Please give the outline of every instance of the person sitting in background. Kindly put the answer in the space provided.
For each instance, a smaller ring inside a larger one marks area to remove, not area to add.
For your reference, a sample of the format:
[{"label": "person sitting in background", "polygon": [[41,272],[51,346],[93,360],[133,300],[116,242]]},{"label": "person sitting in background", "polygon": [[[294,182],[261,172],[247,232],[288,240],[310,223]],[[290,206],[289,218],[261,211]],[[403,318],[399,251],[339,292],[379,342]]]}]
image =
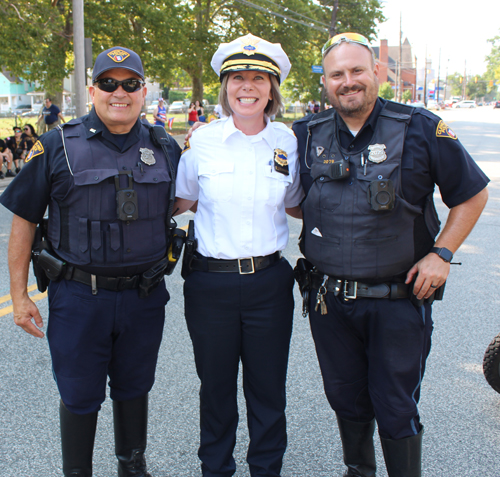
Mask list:
[{"label": "person sitting in background", "polygon": [[15,171],[17,174],[20,170],[20,163],[22,160],[22,156],[23,150],[21,146],[22,138],[22,131],[20,127],[16,126],[13,128],[14,132],[14,137],[7,138],[6,141],[7,146],[11,151],[13,159],[15,166]]},{"label": "person sitting in background", "polygon": [[21,142],[22,153],[21,158],[24,161],[30,151],[38,139],[38,136],[35,131],[33,126],[30,124],[26,124],[23,129],[23,132]]},{"label": "person sitting in background", "polygon": [[[11,150],[7,146],[6,140],[0,139],[0,155],[1,159],[0,168],[0,179],[4,179],[6,177],[13,177],[16,175],[12,171],[13,156]],[[2,169],[4,161],[7,165],[7,171],[4,176]]]}]

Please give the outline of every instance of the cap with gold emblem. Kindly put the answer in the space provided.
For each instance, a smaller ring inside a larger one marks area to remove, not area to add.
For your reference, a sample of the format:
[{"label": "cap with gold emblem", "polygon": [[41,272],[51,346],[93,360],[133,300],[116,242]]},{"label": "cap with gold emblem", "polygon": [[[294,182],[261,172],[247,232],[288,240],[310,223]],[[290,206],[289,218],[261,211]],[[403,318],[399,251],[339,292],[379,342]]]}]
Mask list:
[{"label": "cap with gold emblem", "polygon": [[127,69],[137,74],[144,80],[144,72],[142,62],[138,54],[131,50],[126,48],[117,46],[118,47],[113,47],[100,53],[97,58],[94,65],[92,79],[93,83],[103,72],[116,68],[122,68]]},{"label": "cap with gold emblem", "polygon": [[221,79],[227,72],[248,70],[265,72],[275,75],[281,84],[287,77],[291,67],[288,57],[279,43],[272,43],[250,34],[248,34],[229,43],[222,43],[214,54],[211,62],[211,66]]}]

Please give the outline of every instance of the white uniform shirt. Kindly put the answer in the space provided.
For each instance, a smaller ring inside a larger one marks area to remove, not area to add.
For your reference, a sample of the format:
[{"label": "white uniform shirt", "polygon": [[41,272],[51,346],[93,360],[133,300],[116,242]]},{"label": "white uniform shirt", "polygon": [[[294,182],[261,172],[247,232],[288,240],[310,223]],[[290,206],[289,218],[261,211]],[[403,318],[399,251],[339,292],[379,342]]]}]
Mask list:
[{"label": "white uniform shirt", "polygon": [[[198,252],[204,256],[222,259],[233,259],[268,255],[285,248],[288,241],[288,228],[285,209],[298,206],[303,196],[298,170],[297,141],[292,131],[281,123],[267,121],[265,129],[255,136],[247,136],[235,127],[233,117],[215,121],[196,130],[190,140],[190,148],[183,152],[179,165],[176,184],[176,196],[199,202],[195,218],[195,235],[198,241]],[[276,171],[274,167],[274,149],[280,149],[286,152],[289,166],[289,176]]]}]

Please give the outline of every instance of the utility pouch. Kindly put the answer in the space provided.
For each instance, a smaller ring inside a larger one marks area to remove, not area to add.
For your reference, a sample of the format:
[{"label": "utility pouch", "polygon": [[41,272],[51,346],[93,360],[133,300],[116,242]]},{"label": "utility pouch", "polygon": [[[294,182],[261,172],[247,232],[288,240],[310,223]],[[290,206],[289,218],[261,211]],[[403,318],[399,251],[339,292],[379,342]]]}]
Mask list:
[{"label": "utility pouch", "polygon": [[182,278],[186,279],[191,272],[191,266],[195,253],[197,249],[197,241],[194,234],[194,221],[190,220],[189,222],[187,235],[185,239],[185,244],[181,274]]},{"label": "utility pouch", "polygon": [[186,238],[186,231],[180,228],[175,228],[170,244],[167,255],[168,259],[168,263],[165,271],[165,275],[171,275],[175,268],[181,255],[183,246]]},{"label": "utility pouch", "polygon": [[142,274],[139,283],[139,298],[145,298],[151,294],[151,293],[159,284],[164,278],[165,272],[168,266],[168,256],[166,256],[152,267],[146,271]]},{"label": "utility pouch", "polygon": [[425,299],[423,298],[419,300],[413,292],[413,288],[415,283],[414,279],[411,284],[409,289],[410,299],[411,303],[416,307],[421,307],[425,303],[432,304],[435,300],[439,301],[443,299],[446,282],[443,285],[436,289],[434,293],[429,298]]},{"label": "utility pouch", "polygon": [[38,257],[38,264],[43,270],[48,279],[52,281],[57,281],[61,279],[65,273],[66,269],[66,263],[50,254],[47,250],[43,249],[40,253]]},{"label": "utility pouch", "polygon": [[295,279],[298,283],[299,289],[303,299],[303,307],[302,311],[303,317],[307,317],[309,313],[309,299],[311,287],[311,271],[313,270],[313,266],[310,262],[303,258],[299,258],[296,265],[294,269],[294,275]]}]

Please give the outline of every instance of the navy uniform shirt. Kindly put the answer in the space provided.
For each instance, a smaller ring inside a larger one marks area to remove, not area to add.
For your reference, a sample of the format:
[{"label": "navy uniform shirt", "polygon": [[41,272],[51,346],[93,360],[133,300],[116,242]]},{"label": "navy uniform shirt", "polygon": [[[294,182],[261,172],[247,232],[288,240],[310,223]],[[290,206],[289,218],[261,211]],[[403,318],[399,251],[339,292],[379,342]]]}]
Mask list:
[{"label": "navy uniform shirt", "polygon": [[[67,182],[69,186],[72,179],[67,164],[59,129],[54,129],[41,136],[30,152],[24,166],[14,180],[0,197],[0,202],[13,213],[32,223],[39,223],[43,217],[53,191],[52,184],[56,183]],[[128,134],[120,135],[111,134],[93,110],[89,114],[83,117],[83,123],[86,127],[87,133],[87,139],[100,141],[108,148],[114,151],[123,152],[139,142],[141,128],[146,127],[138,120]],[[171,140],[168,147],[170,158],[176,171],[181,150],[176,141]],[[64,198],[53,195],[56,200]],[[66,188],[57,187],[60,192]]]},{"label": "navy uniform shirt", "polygon": [[[402,161],[402,189],[406,200],[414,205],[423,206],[426,198],[434,189],[436,183],[439,187],[443,201],[450,208],[465,202],[485,188],[489,180],[477,165],[454,134],[439,117],[423,108],[415,108],[405,140]],[[342,118],[337,114],[337,130],[336,135],[343,148],[353,153],[359,153],[368,145],[373,135],[378,117],[386,101],[378,97],[374,108],[368,119],[355,137],[351,133]],[[307,123],[316,116],[310,115],[295,122],[292,128],[297,136],[300,161],[301,180],[306,195],[312,183],[309,169],[304,161],[307,138]]]}]

